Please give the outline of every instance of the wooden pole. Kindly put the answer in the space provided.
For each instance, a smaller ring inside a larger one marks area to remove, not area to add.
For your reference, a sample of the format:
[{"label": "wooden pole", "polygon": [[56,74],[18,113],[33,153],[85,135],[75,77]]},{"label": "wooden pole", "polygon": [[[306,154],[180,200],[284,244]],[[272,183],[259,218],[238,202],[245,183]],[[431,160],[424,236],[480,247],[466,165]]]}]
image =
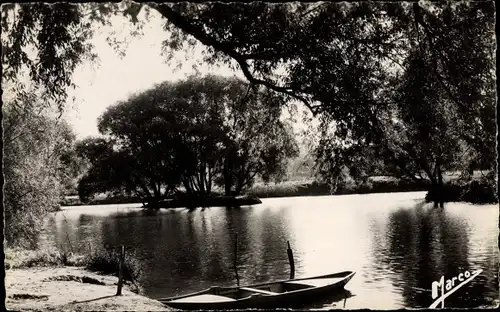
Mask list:
[{"label": "wooden pole", "polygon": [[119,278],[118,283],[116,296],[120,296],[122,295],[123,277],[124,264],[125,256],[125,249],[124,245],[121,245],[121,249],[119,261]]},{"label": "wooden pole", "polygon": [[235,241],[235,247],[234,245],[235,253],[234,260],[233,264],[235,272],[237,283],[238,288],[240,284],[239,282],[239,278],[237,268],[237,264],[238,246],[238,235],[236,232]]},{"label": "wooden pole", "polygon": [[73,253],[73,250],[70,238],[69,237],[68,233],[66,230],[66,234],[68,242],[70,246],[71,253]]},{"label": "wooden pole", "polygon": [[287,250],[288,258],[290,266],[290,279],[294,279],[295,275],[295,268],[294,263],[293,252],[290,246],[289,240],[288,242],[287,240]]},{"label": "wooden pole", "polygon": [[344,288],[344,298],[343,307],[344,309],[346,305],[346,301],[348,297],[347,292]]}]

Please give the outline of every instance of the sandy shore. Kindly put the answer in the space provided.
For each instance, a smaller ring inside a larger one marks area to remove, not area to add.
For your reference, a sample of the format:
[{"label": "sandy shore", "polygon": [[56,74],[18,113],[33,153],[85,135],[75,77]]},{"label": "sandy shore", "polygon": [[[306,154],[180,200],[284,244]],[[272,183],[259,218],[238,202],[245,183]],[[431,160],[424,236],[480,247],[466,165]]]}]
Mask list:
[{"label": "sandy shore", "polygon": [[125,285],[121,296],[115,296],[117,289],[117,278],[112,276],[103,276],[87,271],[83,268],[75,267],[38,267],[25,269],[10,269],[5,271],[6,306],[8,310],[53,311],[173,311],[156,301],[129,291]]}]

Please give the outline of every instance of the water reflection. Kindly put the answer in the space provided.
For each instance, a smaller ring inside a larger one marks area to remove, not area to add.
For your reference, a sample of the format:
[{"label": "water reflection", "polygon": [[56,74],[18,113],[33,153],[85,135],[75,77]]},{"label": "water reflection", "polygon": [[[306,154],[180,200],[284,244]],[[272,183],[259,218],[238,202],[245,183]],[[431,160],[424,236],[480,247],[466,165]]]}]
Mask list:
[{"label": "water reflection", "polygon": [[251,218],[253,213],[251,208],[220,208],[200,210],[180,210],[175,213],[163,212],[153,214],[140,211],[112,215],[102,220],[100,245],[107,246],[127,245],[132,251],[136,251],[145,268],[143,282],[152,297],[182,294],[190,291],[197,290],[217,284],[226,286],[234,285],[236,281],[233,267],[235,234],[238,233],[237,267],[241,284],[246,284],[268,280],[270,276],[284,278],[288,276],[288,262],[286,254],[286,238],[291,236],[285,232],[286,228],[280,224],[280,216],[267,211],[258,218]]},{"label": "water reflection", "polygon": [[413,209],[403,208],[390,213],[387,232],[388,248],[383,248],[382,244],[376,244],[375,259],[390,267],[399,277],[393,279],[393,284],[399,289],[407,307],[429,307],[433,301],[431,297],[431,286],[433,281],[437,281],[443,275],[448,279],[466,271],[473,271],[480,268],[484,270],[483,276],[479,276],[466,287],[459,289],[445,301],[446,307],[461,307],[486,306],[494,304],[493,298],[499,294],[495,291],[490,291],[488,296],[483,296],[487,292],[488,284],[484,277],[486,275],[495,275],[496,265],[484,267],[471,266],[468,260],[469,256],[469,241],[470,225],[463,219],[445,209],[434,209],[431,205],[419,204]]},{"label": "water reflection", "polygon": [[[379,308],[428,307],[433,301],[430,293],[431,283],[443,276],[452,277],[467,270],[484,269],[483,274],[445,300],[445,307],[493,306],[498,297],[497,270],[498,266],[497,229],[498,208],[494,206],[477,206],[449,203],[445,209],[435,209],[422,203],[423,194],[417,193],[265,199],[262,205],[237,208],[218,207],[192,210],[184,209],[144,211],[133,205],[70,208],[49,218],[46,223],[45,243],[58,246],[67,244],[69,238],[75,249],[86,252],[90,241],[93,247],[114,247],[123,244],[140,259],[143,269],[142,283],[148,295],[154,298],[178,295],[196,291],[215,285],[230,286],[237,284],[233,268],[235,236],[238,232],[237,267],[241,285],[286,278],[290,275],[285,241],[290,241],[294,254],[297,277],[330,273],[343,270],[353,270],[358,272],[347,286],[348,298],[345,302],[346,308]],[[345,295],[338,294],[303,308],[343,308]]]}]

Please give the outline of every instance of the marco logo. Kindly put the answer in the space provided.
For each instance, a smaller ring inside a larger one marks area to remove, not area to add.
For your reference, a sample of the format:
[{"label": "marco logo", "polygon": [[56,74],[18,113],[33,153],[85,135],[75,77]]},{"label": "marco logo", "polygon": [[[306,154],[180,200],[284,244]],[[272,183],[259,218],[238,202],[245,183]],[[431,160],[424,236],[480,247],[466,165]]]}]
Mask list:
[{"label": "marco logo", "polygon": [[[454,277],[445,281],[444,277],[443,275],[439,281],[434,281],[432,284],[432,299],[436,299],[433,303],[429,308],[436,308],[440,303],[442,308],[444,308],[444,299],[446,298],[457,290],[464,285],[468,283],[481,273],[484,270],[480,269],[471,273],[468,271],[461,273],[456,277]],[[458,281],[458,284],[455,283]]]}]

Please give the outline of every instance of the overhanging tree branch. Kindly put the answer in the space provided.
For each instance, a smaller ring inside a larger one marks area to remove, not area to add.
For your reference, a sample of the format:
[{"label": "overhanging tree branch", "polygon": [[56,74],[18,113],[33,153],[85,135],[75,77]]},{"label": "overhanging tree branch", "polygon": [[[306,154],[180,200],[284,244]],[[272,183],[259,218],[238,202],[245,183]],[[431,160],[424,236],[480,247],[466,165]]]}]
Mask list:
[{"label": "overhanging tree branch", "polygon": [[[274,91],[286,94],[300,101],[306,105],[315,116],[317,114],[316,109],[311,105],[310,101],[303,96],[294,92],[291,88],[278,86],[272,82],[254,77],[250,71],[247,60],[252,59],[247,55],[241,54],[234,50],[232,46],[224,43],[219,42],[215,39],[211,37],[198,27],[192,24],[185,18],[171,8],[166,4],[159,4],[151,3],[150,6],[156,10],[175,26],[194,37],[203,44],[213,48],[223,53],[232,58],[237,62],[246,78],[253,84],[262,85]],[[266,55],[266,58],[271,57],[271,55]],[[263,58],[262,54],[259,58]]]},{"label": "overhanging tree branch", "polygon": [[429,43],[429,48],[432,54],[433,60],[433,72],[437,79],[440,84],[450,99],[458,105],[462,109],[469,113],[473,113],[473,110],[466,105],[455,96],[452,91],[449,87],[445,82],[443,77],[439,74],[437,66],[437,59],[436,50],[434,47],[432,39],[435,36],[433,31],[431,30],[429,25],[428,25],[423,21],[422,12],[427,13],[421,7],[420,8],[416,2],[413,7],[420,12],[416,14],[416,18],[417,26],[418,28],[418,24],[422,26],[424,30],[427,34],[427,39]]}]

